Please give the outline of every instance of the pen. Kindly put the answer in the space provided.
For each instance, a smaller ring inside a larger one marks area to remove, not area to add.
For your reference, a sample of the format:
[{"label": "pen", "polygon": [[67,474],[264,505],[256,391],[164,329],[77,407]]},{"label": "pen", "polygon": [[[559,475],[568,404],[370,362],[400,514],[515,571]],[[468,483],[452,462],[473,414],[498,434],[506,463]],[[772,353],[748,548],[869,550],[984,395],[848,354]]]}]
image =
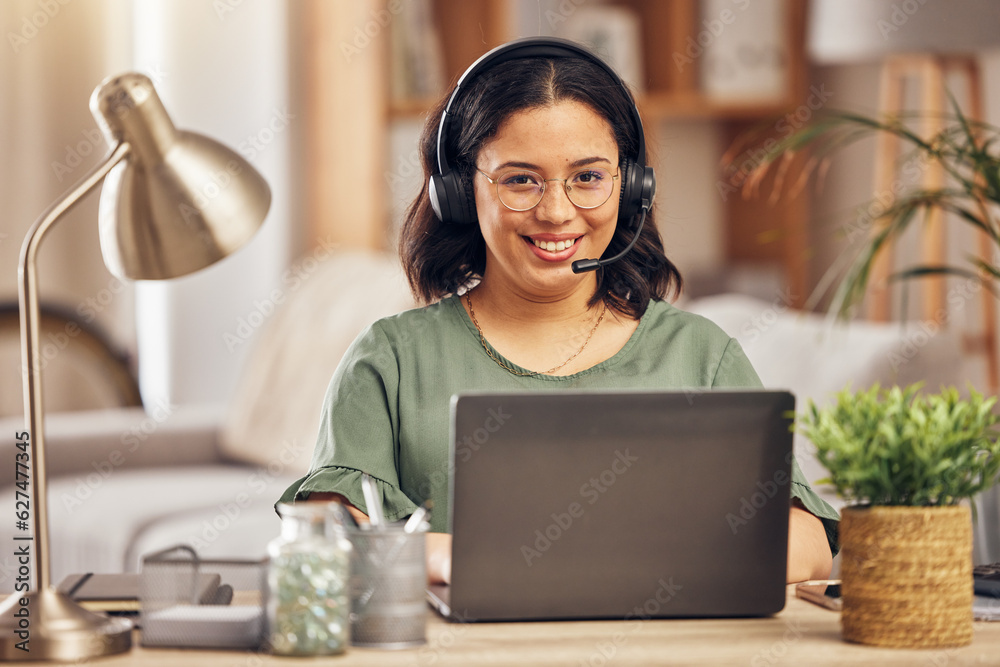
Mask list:
[{"label": "pen", "polygon": [[408,533],[412,533],[418,530],[421,524],[428,519],[430,510],[433,506],[433,501],[429,499],[424,501],[408,519],[404,526],[404,532]]},{"label": "pen", "polygon": [[362,488],[368,511],[369,518],[372,528],[380,530],[384,528],[384,518],[381,503],[377,495],[376,486],[372,477],[368,473],[363,473],[362,478]]}]

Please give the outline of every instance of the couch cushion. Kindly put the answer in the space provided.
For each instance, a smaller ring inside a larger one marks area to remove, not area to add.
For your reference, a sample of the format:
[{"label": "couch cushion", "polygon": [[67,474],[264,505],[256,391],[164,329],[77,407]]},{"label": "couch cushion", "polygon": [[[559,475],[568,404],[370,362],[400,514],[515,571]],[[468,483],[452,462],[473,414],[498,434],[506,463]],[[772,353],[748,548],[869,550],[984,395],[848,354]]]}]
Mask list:
[{"label": "couch cushion", "polygon": [[[143,467],[216,463],[221,460],[218,450],[218,426],[222,419],[222,410],[215,406],[188,405],[180,406],[159,403],[145,408],[125,408],[45,414],[45,445],[47,457],[47,473],[50,478],[86,471],[85,475],[96,472],[106,478],[108,471]],[[11,434],[9,438],[0,438],[0,460],[14,461],[14,433],[25,430],[24,418],[0,418],[0,433]],[[13,466],[0,466],[0,489],[14,482],[15,471]]]},{"label": "couch cushion", "polygon": [[[960,337],[957,331],[939,331],[930,335],[917,324],[905,327],[897,323],[852,322],[849,326],[835,325],[824,315],[792,310],[781,297],[770,302],[735,294],[728,294],[693,300],[684,305],[684,309],[707,317],[740,342],[766,388],[790,389],[795,394],[797,410],[804,411],[809,398],[821,406],[831,402],[835,394],[849,384],[857,391],[878,382],[886,386],[924,381],[928,389],[935,390],[943,384],[963,387],[967,377],[963,368]],[[796,433],[795,452],[803,471],[810,483],[827,475],[815,459],[811,443]],[[816,491],[837,508],[844,504],[829,488],[817,487]]]},{"label": "couch cushion", "polygon": [[387,254],[342,251],[318,263],[314,258],[308,258],[289,271],[283,302],[265,324],[248,359],[220,436],[220,445],[224,455],[240,461],[267,466],[279,461],[304,475],[308,468],[316,438],[324,395],[334,371],[347,348],[366,326],[380,318],[414,307],[414,302],[398,262]]}]

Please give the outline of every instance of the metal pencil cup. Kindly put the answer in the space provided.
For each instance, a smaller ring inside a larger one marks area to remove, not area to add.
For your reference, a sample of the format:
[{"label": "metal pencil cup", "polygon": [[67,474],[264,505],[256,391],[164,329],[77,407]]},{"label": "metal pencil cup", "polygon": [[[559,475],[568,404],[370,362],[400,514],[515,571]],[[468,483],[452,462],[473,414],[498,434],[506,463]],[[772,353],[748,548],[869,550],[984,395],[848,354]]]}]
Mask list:
[{"label": "metal pencil cup", "polygon": [[348,533],[354,548],[352,555],[351,580],[351,643],[355,646],[389,649],[402,649],[426,643],[426,619],[427,611],[426,594],[425,531],[406,532],[399,525],[369,530],[352,530]]}]

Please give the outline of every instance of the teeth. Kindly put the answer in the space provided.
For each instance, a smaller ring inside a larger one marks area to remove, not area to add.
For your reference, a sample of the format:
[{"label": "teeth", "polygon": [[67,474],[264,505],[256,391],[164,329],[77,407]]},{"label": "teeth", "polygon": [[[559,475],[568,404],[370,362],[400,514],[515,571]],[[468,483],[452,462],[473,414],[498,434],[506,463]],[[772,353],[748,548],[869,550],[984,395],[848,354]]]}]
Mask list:
[{"label": "teeth", "polygon": [[570,247],[575,243],[575,239],[569,239],[565,241],[552,242],[552,241],[545,242],[532,239],[532,241],[536,247],[551,252],[558,252]]}]

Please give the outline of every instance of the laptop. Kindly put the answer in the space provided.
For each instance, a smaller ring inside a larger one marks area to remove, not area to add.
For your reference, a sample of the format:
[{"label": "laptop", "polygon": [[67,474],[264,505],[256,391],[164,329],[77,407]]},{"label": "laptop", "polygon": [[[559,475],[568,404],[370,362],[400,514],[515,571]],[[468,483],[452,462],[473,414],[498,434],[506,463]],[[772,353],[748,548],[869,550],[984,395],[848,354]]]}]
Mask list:
[{"label": "laptop", "polygon": [[460,622],[592,619],[624,619],[767,616],[784,608],[791,471],[793,395],[786,391],[693,391],[592,393],[588,392],[473,393],[454,396],[451,405],[451,446],[450,523],[453,539],[451,586],[430,586],[428,600],[447,619]]}]

